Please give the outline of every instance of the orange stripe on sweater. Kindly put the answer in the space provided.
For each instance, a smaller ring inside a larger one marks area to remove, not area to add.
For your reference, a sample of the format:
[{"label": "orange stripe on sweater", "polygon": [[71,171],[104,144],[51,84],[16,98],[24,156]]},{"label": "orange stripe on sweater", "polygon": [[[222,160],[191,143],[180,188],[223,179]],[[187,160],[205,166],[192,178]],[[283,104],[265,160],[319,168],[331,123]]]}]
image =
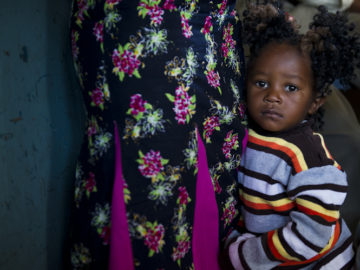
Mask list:
[{"label": "orange stripe on sweater", "polygon": [[328,222],[333,222],[337,220],[338,219],[327,215],[325,215],[317,211],[310,209],[298,204],[297,206],[300,211],[308,215],[317,216],[318,216],[327,221]]},{"label": "orange stripe on sweater", "polygon": [[296,155],[292,149],[278,144],[277,143],[269,142],[262,140],[253,136],[249,136],[249,137],[248,141],[253,143],[256,144],[276,150],[280,151],[284,153],[291,158],[294,168],[297,173],[303,171],[303,169],[301,166],[299,161],[298,160]]},{"label": "orange stripe on sweater", "polygon": [[335,236],[333,242],[329,248],[321,253],[313,257],[308,260],[299,262],[295,261],[288,261],[281,264],[280,266],[289,266],[305,264],[313,262],[319,259],[333,249],[339,238],[340,234],[340,225],[337,221],[334,232]]}]

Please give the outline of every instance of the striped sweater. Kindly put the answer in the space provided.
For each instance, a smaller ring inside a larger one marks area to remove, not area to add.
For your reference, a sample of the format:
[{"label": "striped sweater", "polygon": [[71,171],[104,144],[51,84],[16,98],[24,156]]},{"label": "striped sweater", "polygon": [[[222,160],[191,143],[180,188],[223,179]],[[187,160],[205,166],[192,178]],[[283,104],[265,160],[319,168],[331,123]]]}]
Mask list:
[{"label": "striped sweater", "polygon": [[232,256],[238,256],[244,269],[351,269],[354,255],[351,234],[345,223],[340,217],[339,210],[345,199],[347,187],[346,174],[331,156],[326,147],[322,135],[313,132],[308,123],[304,123],[290,131],[271,135],[250,130],[248,144],[239,169],[240,198],[243,203],[242,212],[245,229],[256,236],[241,242]]}]

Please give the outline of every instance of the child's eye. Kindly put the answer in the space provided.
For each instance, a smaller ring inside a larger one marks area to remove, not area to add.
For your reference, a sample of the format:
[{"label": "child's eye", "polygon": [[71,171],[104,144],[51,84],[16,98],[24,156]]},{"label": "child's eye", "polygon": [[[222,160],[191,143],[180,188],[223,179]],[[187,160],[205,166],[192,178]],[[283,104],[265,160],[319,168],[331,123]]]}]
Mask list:
[{"label": "child's eye", "polygon": [[297,91],[299,88],[297,86],[290,84],[285,86],[285,91],[292,92]]},{"label": "child's eye", "polygon": [[257,87],[263,88],[267,88],[268,87],[268,83],[264,81],[256,81],[255,84]]}]

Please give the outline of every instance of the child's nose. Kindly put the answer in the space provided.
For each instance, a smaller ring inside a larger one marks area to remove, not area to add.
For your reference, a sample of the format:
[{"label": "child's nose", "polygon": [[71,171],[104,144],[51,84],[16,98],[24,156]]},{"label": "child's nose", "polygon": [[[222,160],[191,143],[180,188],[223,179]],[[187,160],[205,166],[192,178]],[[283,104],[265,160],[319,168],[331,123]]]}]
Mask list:
[{"label": "child's nose", "polygon": [[281,103],[281,91],[277,88],[279,87],[273,86],[268,89],[265,96],[264,97],[264,102],[273,103]]}]

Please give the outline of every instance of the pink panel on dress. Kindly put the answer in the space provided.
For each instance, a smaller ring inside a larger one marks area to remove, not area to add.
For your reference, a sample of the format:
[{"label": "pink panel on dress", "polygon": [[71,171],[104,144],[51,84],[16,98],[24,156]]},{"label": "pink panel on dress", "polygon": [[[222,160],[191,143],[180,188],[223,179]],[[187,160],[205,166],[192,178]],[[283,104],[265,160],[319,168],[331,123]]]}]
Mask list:
[{"label": "pink panel on dress", "polygon": [[249,130],[245,129],[245,135],[242,141],[242,154],[244,154],[248,140],[248,131]]},{"label": "pink panel on dress", "polygon": [[115,136],[115,175],[113,191],[112,203],[111,230],[110,247],[109,270],[134,270],[133,257],[127,221],[126,212],[123,190],[125,182],[123,178],[121,156],[121,149],[116,122],[114,122]]},{"label": "pink panel on dress", "polygon": [[196,186],[196,197],[193,229],[192,250],[195,270],[219,270],[220,268],[218,264],[219,242],[219,215],[212,181],[210,176],[207,162],[206,151],[197,129],[198,147],[198,170]]}]

